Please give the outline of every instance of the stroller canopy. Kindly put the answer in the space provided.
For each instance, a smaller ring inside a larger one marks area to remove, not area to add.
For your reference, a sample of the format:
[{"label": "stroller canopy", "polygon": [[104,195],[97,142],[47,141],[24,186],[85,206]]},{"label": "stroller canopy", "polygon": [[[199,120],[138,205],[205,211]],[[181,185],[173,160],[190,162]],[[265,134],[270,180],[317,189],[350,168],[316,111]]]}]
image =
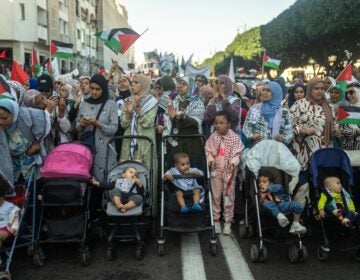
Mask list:
[{"label": "stroller canopy", "polygon": [[349,158],[346,153],[342,150],[335,148],[324,148],[316,151],[313,155],[310,162],[310,170],[312,175],[313,184],[316,188],[318,184],[319,168],[329,168],[342,170],[347,176],[347,184],[353,185],[353,181],[352,168]]},{"label": "stroller canopy", "polygon": [[64,178],[62,177],[70,178],[89,179],[91,176],[91,172],[93,161],[93,155],[91,151],[87,146],[77,143],[65,143],[67,144],[62,144],[54,148],[47,156],[44,163],[43,167],[41,171],[41,177],[46,178]]},{"label": "stroller canopy", "polygon": [[259,170],[263,166],[271,166],[283,171],[288,174],[294,177],[298,176],[300,171],[300,165],[296,158],[284,144],[280,142],[272,140],[263,140],[258,143],[246,153],[243,155],[242,160],[246,165],[255,175],[257,178]]}]

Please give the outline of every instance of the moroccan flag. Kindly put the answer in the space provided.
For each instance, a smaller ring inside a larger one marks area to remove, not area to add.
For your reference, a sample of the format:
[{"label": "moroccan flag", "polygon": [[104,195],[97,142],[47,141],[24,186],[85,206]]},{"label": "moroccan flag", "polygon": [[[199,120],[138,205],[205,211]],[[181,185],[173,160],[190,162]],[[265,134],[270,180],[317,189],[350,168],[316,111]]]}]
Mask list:
[{"label": "moroccan flag", "polygon": [[73,56],[73,44],[70,44],[53,40],[52,39],[50,47],[50,51],[51,57],[57,57],[66,59],[74,57]]},{"label": "moroccan flag", "polygon": [[360,125],[360,109],[359,107],[351,106],[339,106],[338,109],[338,120],[339,124],[351,124]]},{"label": "moroccan flag", "polygon": [[23,85],[24,85],[29,78],[28,74],[24,71],[20,65],[15,62],[17,61],[13,61],[12,67],[11,69],[11,73],[10,80],[14,80],[17,81]]},{"label": "moroccan flag", "polygon": [[270,57],[266,55],[266,52],[264,52],[263,59],[263,66],[264,66],[274,69],[278,69],[281,62],[281,60],[275,59],[274,58],[270,58]]},{"label": "moroccan flag", "polygon": [[0,53],[0,58],[6,58],[6,52],[4,49],[4,51]]},{"label": "moroccan flag", "polygon": [[100,40],[104,41],[105,45],[109,47],[113,52],[117,54],[120,53],[124,54],[127,50],[140,36],[140,35],[131,29],[127,28],[115,28],[113,29],[107,29],[100,32],[95,33],[95,36],[99,38]]},{"label": "moroccan flag", "polygon": [[32,52],[32,74],[36,77],[37,77],[41,70],[41,67],[38,61],[37,56],[36,50],[33,47]]},{"label": "moroccan flag", "polygon": [[347,84],[351,82],[352,80],[352,65],[350,62],[345,68],[339,75],[336,79],[337,85],[344,91],[342,92],[346,92],[346,90]]}]

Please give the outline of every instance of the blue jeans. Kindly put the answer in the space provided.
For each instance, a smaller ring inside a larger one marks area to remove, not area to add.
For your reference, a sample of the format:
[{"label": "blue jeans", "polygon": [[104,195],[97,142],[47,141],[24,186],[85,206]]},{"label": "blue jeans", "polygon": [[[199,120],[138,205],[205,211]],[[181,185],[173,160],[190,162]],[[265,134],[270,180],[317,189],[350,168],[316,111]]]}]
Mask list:
[{"label": "blue jeans", "polygon": [[291,213],[300,214],[303,212],[303,208],[299,202],[295,201],[283,201],[279,203],[272,201],[267,200],[262,203],[263,208],[270,212],[274,217],[277,217],[280,212],[284,214],[287,214]]},{"label": "blue jeans", "polygon": [[354,221],[356,217],[354,212],[352,211],[346,210],[342,208],[336,208],[332,205],[331,204],[327,204],[324,209],[327,214],[329,215],[333,215],[332,212],[337,209],[342,209],[343,211],[343,216],[344,218],[348,218],[351,222],[355,222]]}]

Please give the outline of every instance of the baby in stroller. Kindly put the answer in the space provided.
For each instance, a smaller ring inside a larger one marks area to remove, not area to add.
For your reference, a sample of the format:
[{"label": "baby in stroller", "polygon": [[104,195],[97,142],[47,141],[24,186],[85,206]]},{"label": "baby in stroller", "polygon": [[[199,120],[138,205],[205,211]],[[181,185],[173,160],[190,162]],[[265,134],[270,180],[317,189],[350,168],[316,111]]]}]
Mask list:
[{"label": "baby in stroller", "polygon": [[[175,166],[168,170],[164,175],[164,179],[169,180],[176,188],[175,194],[177,202],[180,206],[180,212],[184,215],[190,211],[197,212],[202,212],[203,210],[200,204],[201,194],[204,191],[202,186],[200,186],[195,178],[184,178],[174,179],[173,175],[198,175],[203,176],[204,172],[196,168],[190,168],[190,160],[189,156],[185,153],[179,153],[174,155]],[[186,205],[184,197],[184,192],[192,190],[193,196],[193,204],[191,209]]]},{"label": "baby in stroller", "polygon": [[351,227],[356,218],[357,212],[356,214],[354,203],[350,195],[342,186],[339,178],[337,177],[332,176],[325,178],[325,179],[323,184],[325,188],[321,191],[320,198],[318,202],[318,206],[319,214],[320,218],[324,219],[326,214],[333,215],[338,218],[341,223],[346,227]]},{"label": "baby in stroller", "polygon": [[120,178],[115,181],[109,182],[101,182],[101,183],[94,178],[90,179],[90,183],[97,187],[105,189],[113,189],[110,193],[112,201],[116,206],[119,211],[124,213],[129,210],[138,206],[143,202],[144,190],[143,186],[139,178],[137,178],[137,169],[133,167],[129,167],[125,169]]},{"label": "baby in stroller", "polygon": [[274,180],[273,175],[269,170],[264,169],[259,172],[259,188],[260,202],[263,208],[270,212],[277,219],[280,226],[285,227],[289,224],[289,220],[283,213],[293,213],[293,222],[289,231],[290,233],[295,234],[302,234],[306,233],[306,228],[298,222],[303,211],[303,208],[299,202],[295,201],[290,201],[288,196],[285,192],[283,186],[280,184],[274,184]]}]

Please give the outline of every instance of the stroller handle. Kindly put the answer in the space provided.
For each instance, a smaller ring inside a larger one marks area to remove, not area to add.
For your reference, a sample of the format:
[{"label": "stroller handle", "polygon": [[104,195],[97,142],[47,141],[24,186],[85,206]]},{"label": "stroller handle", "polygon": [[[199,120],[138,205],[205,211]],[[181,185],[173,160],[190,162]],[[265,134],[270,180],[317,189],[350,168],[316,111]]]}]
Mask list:
[{"label": "stroller handle", "polygon": [[175,179],[197,179],[205,177],[203,175],[193,174],[184,174],[182,175],[173,175],[171,176]]},{"label": "stroller handle", "polygon": [[154,145],[152,139],[146,136],[140,135],[124,135],[122,136],[115,136],[110,139],[107,144],[108,145],[112,143],[116,140],[131,139],[143,139],[147,141],[150,145]]},{"label": "stroller handle", "polygon": [[204,142],[206,142],[206,140],[205,136],[204,136],[200,134],[188,134],[180,135],[176,134],[173,134],[165,136],[162,137],[162,141],[164,142],[169,138],[199,138]]}]

